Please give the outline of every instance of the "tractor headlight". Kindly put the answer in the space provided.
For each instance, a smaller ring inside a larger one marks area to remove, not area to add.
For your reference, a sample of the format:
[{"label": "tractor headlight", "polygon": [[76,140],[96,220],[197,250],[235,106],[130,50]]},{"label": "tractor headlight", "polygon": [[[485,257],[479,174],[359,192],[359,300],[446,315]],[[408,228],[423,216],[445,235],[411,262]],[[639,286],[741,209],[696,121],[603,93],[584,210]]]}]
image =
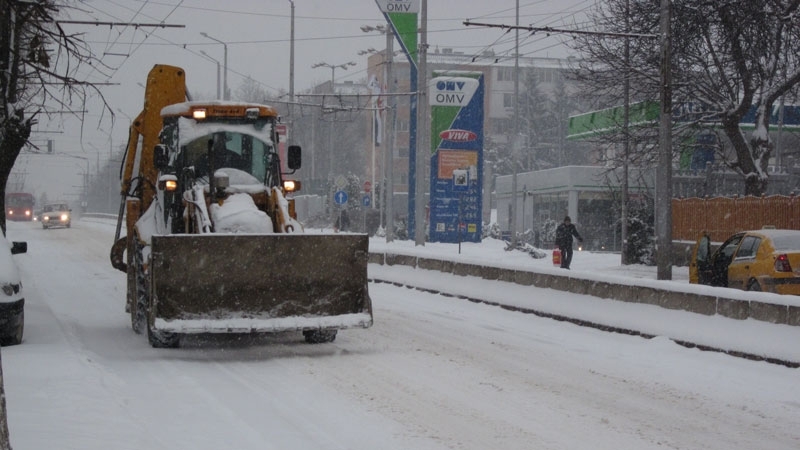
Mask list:
[{"label": "tractor headlight", "polygon": [[165,182],[165,190],[171,192],[177,190],[178,184],[176,180],[168,180],[166,181]]},{"label": "tractor headlight", "polygon": [[176,176],[172,174],[164,174],[159,178],[158,183],[158,188],[166,192],[175,192],[178,188],[178,180]]},{"label": "tractor headlight", "polygon": [[294,180],[284,180],[283,183],[283,187],[285,192],[289,193],[290,192],[295,192],[300,190],[301,186],[301,185],[300,181]]}]

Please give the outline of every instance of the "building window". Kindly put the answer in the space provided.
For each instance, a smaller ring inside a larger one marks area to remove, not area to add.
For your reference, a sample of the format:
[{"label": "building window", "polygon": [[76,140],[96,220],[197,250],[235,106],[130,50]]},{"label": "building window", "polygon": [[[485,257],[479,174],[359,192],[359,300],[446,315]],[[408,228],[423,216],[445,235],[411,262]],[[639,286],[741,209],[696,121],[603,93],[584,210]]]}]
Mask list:
[{"label": "building window", "polygon": [[403,158],[407,158],[409,155],[409,148],[407,147],[401,147],[397,149],[397,153],[399,157]]},{"label": "building window", "polygon": [[506,108],[513,108],[514,106],[514,94],[512,93],[504,93],[503,96],[503,107]]},{"label": "building window", "polygon": [[500,135],[510,133],[513,129],[513,122],[509,119],[495,119],[493,122],[494,128],[494,133]]},{"label": "building window", "polygon": [[403,132],[408,132],[409,130],[409,122],[405,120],[397,120],[396,123],[396,130],[394,131]]},{"label": "building window", "polygon": [[556,69],[548,68],[540,68],[536,70],[537,81],[543,83],[554,83],[558,78],[558,72]]},{"label": "building window", "polygon": [[514,81],[514,67],[498,67],[496,72],[497,76],[497,81]]}]

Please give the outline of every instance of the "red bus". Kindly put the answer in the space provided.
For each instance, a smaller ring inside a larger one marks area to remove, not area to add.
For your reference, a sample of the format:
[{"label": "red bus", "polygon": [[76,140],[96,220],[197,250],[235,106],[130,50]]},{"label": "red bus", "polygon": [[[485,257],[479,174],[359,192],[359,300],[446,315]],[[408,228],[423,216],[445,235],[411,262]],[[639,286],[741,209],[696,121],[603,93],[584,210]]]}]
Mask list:
[{"label": "red bus", "polygon": [[34,208],[35,200],[33,195],[29,193],[6,193],[5,197],[6,219],[8,220],[21,221],[31,221],[34,217]]}]

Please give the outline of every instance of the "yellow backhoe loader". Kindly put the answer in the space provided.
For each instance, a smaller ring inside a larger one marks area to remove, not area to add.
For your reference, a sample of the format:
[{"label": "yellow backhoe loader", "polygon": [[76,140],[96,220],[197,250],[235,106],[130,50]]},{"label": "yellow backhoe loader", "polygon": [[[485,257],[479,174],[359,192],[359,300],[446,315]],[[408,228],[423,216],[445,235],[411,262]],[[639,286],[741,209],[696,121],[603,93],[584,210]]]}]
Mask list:
[{"label": "yellow backhoe loader", "polygon": [[111,252],[111,265],[127,274],[127,308],[134,332],[146,334],[152,347],[178,347],[181,335],[197,333],[245,333],[301,331],[309,343],[333,342],[338,329],[371,326],[373,319],[367,279],[368,236],[354,233],[307,234],[297,219],[291,194],[300,188],[299,182],[283,178],[300,168],[300,146],[289,146],[282,165],[277,131],[278,113],[270,106],[222,101],[189,101],[183,69],[177,67],[157,64],[148,74],[143,111],[131,123],[129,140],[121,171],[122,194],[115,239]]}]

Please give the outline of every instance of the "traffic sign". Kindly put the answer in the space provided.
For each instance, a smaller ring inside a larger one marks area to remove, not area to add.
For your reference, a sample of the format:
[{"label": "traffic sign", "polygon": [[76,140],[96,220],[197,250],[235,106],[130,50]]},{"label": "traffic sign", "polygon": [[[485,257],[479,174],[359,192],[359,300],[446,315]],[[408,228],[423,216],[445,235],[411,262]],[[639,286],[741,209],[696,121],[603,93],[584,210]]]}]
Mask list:
[{"label": "traffic sign", "polygon": [[369,181],[365,181],[363,185],[363,188],[364,192],[368,193],[371,191],[372,183]]},{"label": "traffic sign", "polygon": [[340,189],[342,189],[347,186],[347,182],[346,178],[342,175],[338,175],[336,179],[335,180],[335,185]]},{"label": "traffic sign", "polygon": [[364,195],[362,199],[362,205],[365,207],[369,207],[371,203],[371,196],[369,195]]},{"label": "traffic sign", "polygon": [[335,192],[334,197],[335,202],[337,205],[341,205],[346,204],[348,200],[348,196],[346,192],[342,190],[340,190]]}]

